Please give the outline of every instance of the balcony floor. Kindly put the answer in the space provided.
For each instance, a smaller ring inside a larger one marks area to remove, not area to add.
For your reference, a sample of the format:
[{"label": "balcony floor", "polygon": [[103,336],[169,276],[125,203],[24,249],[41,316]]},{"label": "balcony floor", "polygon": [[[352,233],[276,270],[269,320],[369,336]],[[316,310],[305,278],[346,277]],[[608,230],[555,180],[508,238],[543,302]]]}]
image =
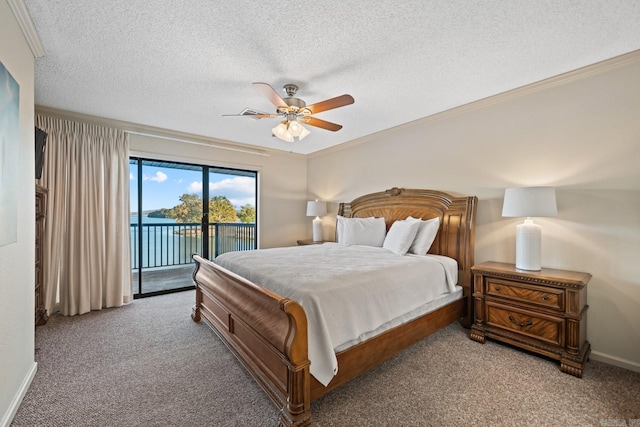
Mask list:
[{"label": "balcony floor", "polygon": [[[193,263],[188,265],[173,266],[167,267],[145,268],[142,271],[142,294],[164,291],[193,286],[192,274],[195,266]],[[134,294],[138,295],[138,270],[132,271]]]}]

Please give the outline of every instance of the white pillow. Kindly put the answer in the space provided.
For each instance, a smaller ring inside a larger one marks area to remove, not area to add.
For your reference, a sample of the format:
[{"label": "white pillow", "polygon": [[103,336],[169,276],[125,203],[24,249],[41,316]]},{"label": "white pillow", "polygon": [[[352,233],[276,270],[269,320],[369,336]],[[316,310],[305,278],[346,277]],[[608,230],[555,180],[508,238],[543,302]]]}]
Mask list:
[{"label": "white pillow", "polygon": [[[337,215],[336,218],[337,219],[336,226],[336,242],[341,243],[343,243],[344,237],[344,225],[346,222],[353,221],[357,221],[362,219],[364,218],[348,218],[343,216]],[[374,219],[374,217],[370,217],[366,219]]]},{"label": "white pillow", "polygon": [[344,238],[344,225],[345,221],[349,218],[342,217],[344,216],[337,215],[336,218],[337,219],[336,226],[336,242],[341,243]]},{"label": "white pillow", "polygon": [[382,247],[386,233],[386,226],[384,218],[352,218],[338,217],[338,242],[348,245],[365,245],[369,246]]},{"label": "white pillow", "polygon": [[439,217],[438,217],[424,221],[410,217],[408,217],[407,221],[419,222],[420,226],[417,232],[413,242],[408,251],[410,253],[418,255],[426,255],[434,241],[439,229]]},{"label": "white pillow", "polygon": [[421,221],[411,220],[400,220],[393,223],[386,236],[383,244],[383,248],[391,251],[399,255],[405,255],[412,244],[421,225]]}]

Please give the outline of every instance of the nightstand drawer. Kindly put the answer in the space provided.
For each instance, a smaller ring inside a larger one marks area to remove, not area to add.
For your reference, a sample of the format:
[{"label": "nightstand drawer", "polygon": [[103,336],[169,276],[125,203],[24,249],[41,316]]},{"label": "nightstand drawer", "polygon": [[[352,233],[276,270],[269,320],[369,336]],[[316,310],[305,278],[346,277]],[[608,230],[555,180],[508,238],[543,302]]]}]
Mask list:
[{"label": "nightstand drawer", "polygon": [[564,319],[521,310],[516,308],[491,302],[486,302],[487,325],[510,330],[526,336],[560,346],[564,345],[563,339]]},{"label": "nightstand drawer", "polygon": [[487,278],[487,284],[486,295],[497,296],[527,303],[532,303],[541,306],[558,310],[564,310],[564,299],[563,301],[564,290],[545,287],[540,287],[533,285],[519,284],[512,281],[504,281],[499,279]]}]

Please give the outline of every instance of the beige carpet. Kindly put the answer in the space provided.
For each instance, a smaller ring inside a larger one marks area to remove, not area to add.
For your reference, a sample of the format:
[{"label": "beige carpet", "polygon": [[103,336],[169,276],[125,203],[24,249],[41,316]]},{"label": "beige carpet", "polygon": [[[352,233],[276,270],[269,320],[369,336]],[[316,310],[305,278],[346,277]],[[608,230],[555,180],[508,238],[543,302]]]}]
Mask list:
[{"label": "beige carpet", "polygon": [[[36,329],[38,372],[12,424],[17,426],[277,426],[278,412],[266,396],[208,327],[191,321],[190,314],[195,292],[189,291],[139,300],[128,306],[69,318],[54,315],[47,324]],[[593,361],[586,365],[584,377],[580,379],[561,373],[558,363],[493,342],[483,345],[467,339],[467,330],[453,324],[312,404],[313,426],[569,426],[640,425],[640,374]]]}]

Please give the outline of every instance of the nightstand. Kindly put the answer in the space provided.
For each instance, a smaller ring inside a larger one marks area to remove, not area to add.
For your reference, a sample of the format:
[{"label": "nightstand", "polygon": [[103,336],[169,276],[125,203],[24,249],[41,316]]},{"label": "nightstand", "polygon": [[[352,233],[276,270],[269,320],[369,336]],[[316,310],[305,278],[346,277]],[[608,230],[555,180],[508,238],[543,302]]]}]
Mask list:
[{"label": "nightstand", "polygon": [[486,262],[471,267],[474,275],[473,292],[475,314],[474,323],[471,327],[470,338],[483,344],[486,337],[510,344],[560,361],[560,371],[582,378],[583,369],[590,353],[590,344],[586,339],[587,285],[592,275],[588,273],[543,268],[539,271],[517,270],[513,264]]},{"label": "nightstand", "polygon": [[322,244],[326,242],[327,241],[314,241],[311,239],[307,239],[303,240],[297,240],[298,247],[299,246],[307,245]]}]

